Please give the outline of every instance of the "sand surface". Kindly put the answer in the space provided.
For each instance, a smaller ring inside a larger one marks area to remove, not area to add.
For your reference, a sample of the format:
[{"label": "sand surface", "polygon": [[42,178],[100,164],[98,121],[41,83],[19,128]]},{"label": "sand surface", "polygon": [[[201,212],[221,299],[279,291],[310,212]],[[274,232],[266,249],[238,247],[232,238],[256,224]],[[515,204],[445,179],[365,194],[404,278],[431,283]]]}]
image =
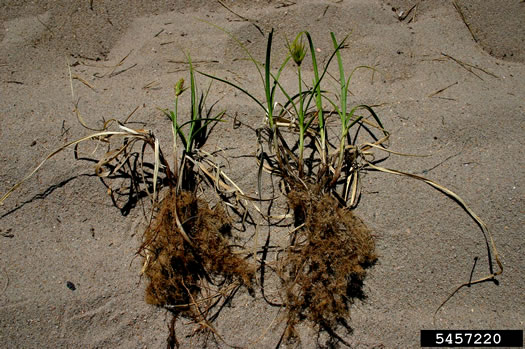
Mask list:
[{"label": "sand surface", "polygon": [[[201,20],[215,24],[233,33],[260,61],[264,59],[266,39],[258,30],[276,30],[274,63],[286,55],[285,39],[305,29],[311,33],[323,62],[331,50],[330,31],[340,39],[350,32],[347,48],[341,51],[347,71],[359,65],[373,66],[378,72],[357,72],[351,87],[351,102],[373,105],[392,135],[390,149],[403,153],[432,155],[428,157],[392,156],[382,165],[426,176],[457,192],[487,224],[494,237],[505,269],[498,286],[490,282],[463,289],[440,310],[433,325],[433,313],[457,286],[468,280],[475,257],[479,258],[474,278],[488,273],[486,245],[476,224],[451,200],[419,181],[369,171],[364,177],[361,201],[356,211],[377,236],[378,263],[370,269],[363,289],[369,298],[352,306],[349,322],[354,333],[341,335],[356,348],[418,348],[420,329],[523,329],[525,318],[524,275],[525,178],[524,144],[525,124],[525,2],[517,0],[491,1],[448,1],[383,0],[223,1],[233,13],[216,1],[3,1],[0,6],[0,194],[30,172],[51,150],[91,132],[80,125],[73,111],[75,103],[86,124],[97,129],[109,118],[123,119],[138,107],[133,117],[136,127],[154,131],[167,155],[171,152],[171,126],[158,109],[172,107],[174,82],[189,75],[184,52],[190,53],[198,70],[233,79],[263,97],[256,71],[237,44],[223,32]],[[94,175],[92,161],[76,161],[71,149],[57,155],[0,206],[0,343],[7,348],[165,348],[169,314],[144,302],[145,280],[140,278],[141,260],[136,254],[145,224],[142,204],[122,210],[114,206],[105,186]],[[246,125],[262,126],[264,116],[252,101],[224,85],[214,83],[209,97],[227,112],[227,121],[216,128],[205,149],[224,151],[222,166],[247,192],[256,195],[255,133],[247,126],[233,127],[234,115]],[[268,306],[260,297],[241,293],[214,324],[228,344],[269,349],[277,345],[284,325],[279,320],[279,309]],[[186,337],[197,327],[183,320],[176,327],[182,348],[202,348],[205,344],[203,337]],[[325,347],[326,335],[303,327],[300,347]],[[224,342],[208,340],[207,347],[228,347]],[[284,84],[293,86],[292,67]],[[311,74],[313,68],[307,62],[304,74]],[[68,64],[74,77],[72,94]],[[404,20],[398,19],[419,3]]]}]

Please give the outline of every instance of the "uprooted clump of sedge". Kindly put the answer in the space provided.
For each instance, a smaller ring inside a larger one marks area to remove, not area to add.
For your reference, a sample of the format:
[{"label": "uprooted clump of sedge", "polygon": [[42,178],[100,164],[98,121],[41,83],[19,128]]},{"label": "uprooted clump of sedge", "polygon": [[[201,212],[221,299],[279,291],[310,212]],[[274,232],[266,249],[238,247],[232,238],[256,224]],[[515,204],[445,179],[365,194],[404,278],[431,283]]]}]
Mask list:
[{"label": "uprooted clump of sedge", "polygon": [[[349,307],[356,298],[364,298],[362,282],[366,274],[365,269],[376,261],[373,239],[368,229],[349,209],[356,204],[358,173],[364,148],[355,145],[356,134],[351,138],[350,129],[379,129],[384,136],[380,139],[373,136],[376,146],[387,141],[388,135],[374,111],[366,105],[359,105],[349,110],[347,104],[348,87],[352,74],[345,78],[339,51],[345,42],[338,43],[332,33],[334,50],[321,73],[318,69],[314,47],[310,35],[306,32],[301,33],[291,42],[287,42],[289,55],[274,75],[271,71],[272,30],[268,38],[264,71],[259,71],[266,93],[266,103],[260,101],[245,89],[227,80],[204,74],[236,88],[250,97],[264,110],[268,124],[259,131],[259,192],[261,192],[260,178],[263,168],[278,175],[281,179],[294,220],[293,229],[290,240],[278,255],[278,274],[282,281],[282,305],[285,309],[286,327],[280,340],[299,339],[296,328],[299,323],[306,320],[320,331],[326,331],[332,337],[346,343],[335,331],[341,324],[345,325],[349,314]],[[340,71],[341,93],[337,98],[339,106],[321,89],[321,83],[333,58],[337,58]],[[279,81],[287,63],[292,61],[296,64],[297,72],[298,90],[291,93],[285,90]],[[307,87],[303,80],[301,66],[307,53],[304,37],[308,40],[314,73],[311,87]],[[341,133],[334,147],[327,136],[327,117],[336,115],[341,118]],[[276,103],[277,89],[287,98],[285,103]],[[356,113],[364,110],[369,113],[373,121],[369,121]],[[334,109],[328,110],[322,105],[328,101]],[[247,52],[258,69],[260,64]],[[268,154],[264,149],[265,139],[268,145]]]},{"label": "uprooted clump of sedge", "polygon": [[154,222],[145,232],[143,248],[146,260],[143,273],[150,281],[146,291],[146,301],[150,304],[165,307],[200,322],[206,319],[203,314],[217,301],[213,298],[204,302],[202,293],[204,284],[227,285],[233,282],[251,288],[255,270],[242,258],[234,253],[228,241],[231,234],[230,220],[220,203],[211,209],[204,200],[197,198],[194,193],[186,191],[177,193],[172,189],[162,201]]},{"label": "uprooted clump of sedge", "polygon": [[[230,242],[232,238],[232,226],[230,217],[221,200],[212,208],[207,201],[198,197],[196,193],[203,179],[217,183],[217,178],[207,178],[201,173],[211,174],[203,169],[203,156],[199,151],[206,141],[209,134],[209,126],[221,120],[223,111],[212,117],[210,109],[206,109],[205,104],[207,92],[199,95],[190,56],[188,56],[190,67],[190,81],[191,101],[190,120],[181,124],[178,115],[178,100],[184,89],[182,78],[175,86],[175,103],[173,111],[163,111],[172,122],[174,141],[174,164],[175,172],[171,177],[169,190],[160,203],[153,220],[145,231],[140,252],[144,259],[143,273],[149,281],[146,291],[146,301],[150,304],[166,308],[173,314],[168,341],[168,347],[179,346],[174,331],[175,322],[179,315],[189,318],[214,334],[221,338],[211,324],[225,304],[229,302],[237,290],[243,285],[252,291],[255,269],[240,254],[235,252]],[[177,157],[177,139],[181,140],[183,147],[181,162]],[[185,125],[188,131],[184,132]]]},{"label": "uprooted clump of sedge", "polygon": [[[435,313],[457,292],[463,287],[488,281],[498,282],[495,277],[502,273],[503,269],[494,241],[486,226],[458,195],[444,187],[424,177],[378,166],[372,150],[376,149],[390,153],[385,146],[389,136],[375,112],[369,105],[358,105],[348,109],[347,99],[351,77],[357,69],[371,67],[359,66],[346,76],[340,50],[345,40],[339,43],[331,32],[334,51],[319,77],[315,55],[315,50],[309,33],[300,33],[292,44],[287,45],[297,68],[299,92],[296,96],[286,92],[278,81],[285,62],[276,75],[266,72],[267,101],[273,103],[274,90],[277,85],[288,99],[284,106],[278,122],[273,122],[272,108],[267,107],[268,129],[270,144],[275,160],[272,171],[279,174],[285,185],[288,197],[288,204],[294,213],[295,227],[291,242],[280,260],[285,272],[281,272],[286,291],[283,304],[287,309],[287,325],[283,338],[288,339],[298,338],[294,326],[303,319],[308,319],[331,336],[348,345],[334,330],[340,325],[348,326],[344,318],[348,313],[348,306],[356,298],[363,297],[361,283],[365,274],[364,269],[376,260],[372,238],[364,226],[349,210],[358,204],[360,173],[366,169],[404,176],[423,181],[456,201],[481,228],[487,248],[489,274],[477,280],[460,285],[438,308]],[[323,93],[320,84],[333,56],[338,60],[340,91],[337,97],[338,103]],[[305,56],[305,48],[301,41],[304,34],[308,39],[314,71],[313,85],[306,92],[302,90],[301,63]],[[326,122],[330,115],[339,115],[341,132],[333,148],[327,137]],[[280,130],[285,125],[298,135],[297,149],[288,147]],[[308,158],[310,165],[304,160],[305,138],[310,138],[314,145]],[[367,130],[369,141],[361,142],[360,130]],[[324,111],[323,100],[329,101],[333,111]],[[499,271],[493,270],[492,249]],[[316,100],[312,111],[308,111],[311,100]],[[270,56],[268,51],[266,66],[270,66]],[[268,49],[272,46],[270,33]],[[360,112],[365,112],[369,117],[362,116]],[[294,116],[286,121],[287,115]]]},{"label": "uprooted clump of sedge", "polygon": [[[294,210],[294,232],[291,244],[284,247],[285,253],[280,254],[282,268],[281,275],[286,291],[283,301],[288,317],[286,329],[280,340],[296,338],[295,325],[303,319],[308,319],[332,337],[349,346],[334,330],[336,323],[345,324],[342,310],[346,311],[353,298],[347,286],[354,284],[358,286],[364,275],[363,268],[376,258],[373,253],[373,240],[365,235],[364,241],[368,241],[368,246],[361,250],[350,244],[350,250],[345,250],[349,239],[359,239],[352,235],[361,230],[356,228],[342,217],[352,217],[350,209],[355,208],[359,201],[360,172],[369,170],[405,176],[422,181],[455,200],[461,208],[465,210],[481,229],[487,248],[489,274],[477,280],[462,284],[437,308],[435,315],[452,296],[464,287],[488,281],[497,282],[496,276],[502,274],[503,268],[492,236],[483,222],[457,194],[431,180],[414,174],[378,166],[380,159],[376,159],[374,150],[391,153],[385,146],[389,136],[375,112],[370,106],[362,104],[349,108],[348,101],[350,81],[355,71],[362,68],[375,69],[365,66],[358,66],[349,75],[345,74],[341,52],[346,39],[338,43],[334,33],[330,33],[334,49],[321,73],[318,68],[315,48],[308,32],[299,33],[292,43],[287,43],[289,54],[276,72],[271,71],[271,53],[273,30],[268,35],[265,64],[260,64],[240,42],[229,33],[222,29],[237,41],[257,68],[263,84],[266,100],[260,100],[246,89],[231,81],[203,73],[204,75],[232,86],[252,99],[263,110],[268,126],[258,130],[259,194],[261,198],[261,175],[265,169],[281,177],[288,197],[289,206]],[[338,63],[340,92],[332,99],[320,85],[334,57]],[[297,68],[298,91],[285,91],[279,80],[286,66],[292,60]],[[301,65],[307,53],[303,39],[305,35],[308,42],[313,70],[313,79],[310,86],[302,77]],[[337,114],[340,120],[340,132],[336,139],[330,139],[327,129],[328,118]],[[288,146],[280,130],[288,131],[297,137],[294,147]],[[285,104],[277,102],[276,93],[278,89],[286,98]],[[367,141],[361,142],[362,136],[357,137],[361,130],[370,136]],[[340,260],[349,264],[349,268],[337,267]],[[268,153],[263,149],[265,135],[268,142]],[[308,144],[313,144],[309,156],[305,157]],[[494,270],[492,252],[499,269]],[[338,253],[339,248],[349,253],[353,258],[344,253]],[[325,109],[324,102],[331,104],[331,109]],[[328,308],[323,310],[318,304]],[[357,290],[361,287],[350,287]]]},{"label": "uprooted clump of sedge", "polygon": [[318,188],[313,187],[308,190],[303,188],[290,191],[288,195],[289,204],[300,224],[293,234],[291,242],[280,261],[280,275],[283,282],[284,302],[287,312],[285,339],[290,340],[298,338],[295,327],[298,323],[306,319],[319,326],[321,330],[332,331],[345,321],[349,314],[349,307],[356,298],[363,298],[362,282],[366,274],[366,269],[376,261],[375,244],[370,232],[363,222],[349,210],[344,208],[331,195],[319,193]]}]

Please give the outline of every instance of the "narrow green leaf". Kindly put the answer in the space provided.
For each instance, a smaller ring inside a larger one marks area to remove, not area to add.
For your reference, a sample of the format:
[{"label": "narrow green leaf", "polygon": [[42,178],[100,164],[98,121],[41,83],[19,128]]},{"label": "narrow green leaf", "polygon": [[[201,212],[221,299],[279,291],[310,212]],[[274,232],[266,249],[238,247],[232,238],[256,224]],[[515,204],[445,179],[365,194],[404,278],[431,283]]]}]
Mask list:
[{"label": "narrow green leaf", "polygon": [[266,114],[266,107],[255,97],[249,92],[245,89],[236,84],[224,79],[199,71],[199,73],[210,78],[221,82],[231,86],[240,91],[249,97],[259,105],[264,111]]}]

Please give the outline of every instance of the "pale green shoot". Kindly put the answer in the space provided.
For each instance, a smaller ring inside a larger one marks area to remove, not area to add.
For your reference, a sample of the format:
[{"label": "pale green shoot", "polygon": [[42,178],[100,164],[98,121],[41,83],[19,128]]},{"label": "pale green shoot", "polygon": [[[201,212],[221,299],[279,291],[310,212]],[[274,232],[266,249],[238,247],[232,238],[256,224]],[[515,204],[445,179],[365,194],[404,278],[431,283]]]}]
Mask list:
[{"label": "pale green shoot", "polygon": [[[181,124],[178,120],[178,100],[180,95],[186,90],[183,85],[185,80],[180,79],[174,87],[175,93],[174,111],[162,110],[164,113],[172,122],[174,161],[174,168],[178,169],[177,140],[177,135],[184,146],[182,159],[184,160],[186,155],[192,157],[195,149],[203,146],[207,137],[207,129],[210,124],[221,121],[225,111],[220,112],[214,116],[210,117],[211,109],[206,110],[205,104],[211,85],[208,86],[206,93],[200,92],[200,97],[195,77],[195,71],[190,56],[187,55],[190,71],[190,85],[191,99],[190,120]],[[184,132],[185,126],[189,126],[188,132]]]}]

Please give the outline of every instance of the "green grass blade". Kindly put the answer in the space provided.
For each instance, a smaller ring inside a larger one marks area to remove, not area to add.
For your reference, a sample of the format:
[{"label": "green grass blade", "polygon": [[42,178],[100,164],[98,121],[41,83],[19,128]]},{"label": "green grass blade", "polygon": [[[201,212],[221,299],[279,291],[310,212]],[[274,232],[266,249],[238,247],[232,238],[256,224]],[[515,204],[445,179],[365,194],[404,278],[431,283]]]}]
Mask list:
[{"label": "green grass blade", "polygon": [[321,141],[324,148],[325,144],[325,123],[323,110],[322,105],[322,100],[318,67],[315,50],[311,36],[309,32],[305,32],[309,44],[312,62],[314,73],[314,85],[312,89],[313,93],[306,106],[306,109],[308,109],[313,95],[315,95],[316,106],[318,113],[317,117],[319,121],[319,125],[321,134]]},{"label": "green grass blade", "polygon": [[278,80],[274,78],[275,83],[278,85],[281,91],[284,95],[287,100],[286,104],[284,105],[288,105],[290,104],[293,106],[295,114],[299,116],[298,111],[296,103],[295,104],[294,99],[298,97],[300,95],[298,94],[293,97],[290,97],[289,95],[281,84]]},{"label": "green grass blade", "polygon": [[[212,121],[210,122],[216,121],[220,121],[218,120],[217,119],[217,115],[216,117],[204,118],[199,119],[202,121]],[[189,120],[178,126],[180,128],[182,128],[187,125],[190,125],[195,122],[193,120]],[[199,130],[203,128],[202,124],[200,128],[199,126]],[[218,114],[223,114],[226,112],[222,112]]]},{"label": "green grass blade", "polygon": [[270,88],[271,62],[271,50],[273,35],[273,28],[268,37],[266,52],[265,67],[265,90],[267,102],[267,110],[266,110],[269,123],[271,129],[273,129],[273,102],[272,89]]},{"label": "green grass blade", "polygon": [[[339,49],[336,48],[340,47],[339,43],[338,45],[334,32],[330,32],[332,40],[334,46],[338,64],[340,78],[341,92],[340,99],[341,97],[341,116],[346,116],[347,93],[347,88],[345,84],[346,82],[345,76],[344,69],[341,56]],[[343,128],[347,126],[343,124]],[[341,121],[344,123],[344,119]]]},{"label": "green grass blade", "polygon": [[[221,111],[216,117],[212,118],[203,118],[200,120],[205,121],[203,125],[195,131],[195,135],[197,135],[201,133],[205,133],[207,129],[207,126],[213,122],[224,122],[224,120],[222,120],[222,116],[224,116],[225,112],[226,111]],[[202,136],[206,138],[206,135]]]},{"label": "green grass blade", "polygon": [[176,132],[181,140],[184,149],[187,149],[188,141],[187,137],[186,136],[182,130],[182,126],[178,126],[177,124],[176,128]]},{"label": "green grass blade", "polygon": [[355,67],[350,74],[346,82],[346,86],[349,86],[350,82],[351,79],[353,75],[357,70],[365,68],[365,69],[369,69],[375,72],[378,70],[370,66],[365,65],[361,65],[356,67]]},{"label": "green grass blade", "polygon": [[264,110],[265,114],[267,111],[266,107],[255,97],[249,92],[245,89],[236,84],[229,81],[209,74],[203,72],[197,71],[201,74],[210,78],[221,82],[231,86],[245,94],[245,95],[249,97],[258,105]]},{"label": "green grass blade", "polygon": [[189,63],[190,69],[190,80],[191,102],[191,120],[193,121],[190,125],[186,147],[186,152],[189,153],[192,151],[194,139],[195,139],[194,134],[194,129],[197,125],[199,116],[198,114],[199,112],[197,98],[197,88],[194,74],[193,65],[191,59],[191,57],[188,53],[187,58]]},{"label": "green grass blade", "polygon": [[327,100],[332,106],[339,116],[341,117],[342,114],[340,110],[338,105],[330,98],[326,95],[323,95],[323,98]]},{"label": "green grass blade", "polygon": [[[287,100],[283,107],[283,109],[287,109],[289,105],[296,103],[294,101],[300,97],[302,95],[304,96],[311,93],[310,89],[306,91],[302,91],[301,93],[298,93],[290,97],[287,93],[283,92],[284,93]],[[281,90],[282,92],[283,87],[279,84]]]},{"label": "green grass blade", "polygon": [[[319,120],[318,113],[319,115],[319,111],[317,111],[314,116],[311,117],[305,124],[305,131],[308,130],[311,125],[316,118]],[[321,134],[323,134],[325,130],[325,127],[321,128],[321,125],[319,130]]]},{"label": "green grass blade", "polygon": [[276,75],[274,77],[272,74],[272,76],[274,80],[270,95],[272,106],[274,103],[275,97],[275,93],[277,86],[277,81],[279,81],[281,73],[291,58],[291,56],[289,55],[280,67]]}]

